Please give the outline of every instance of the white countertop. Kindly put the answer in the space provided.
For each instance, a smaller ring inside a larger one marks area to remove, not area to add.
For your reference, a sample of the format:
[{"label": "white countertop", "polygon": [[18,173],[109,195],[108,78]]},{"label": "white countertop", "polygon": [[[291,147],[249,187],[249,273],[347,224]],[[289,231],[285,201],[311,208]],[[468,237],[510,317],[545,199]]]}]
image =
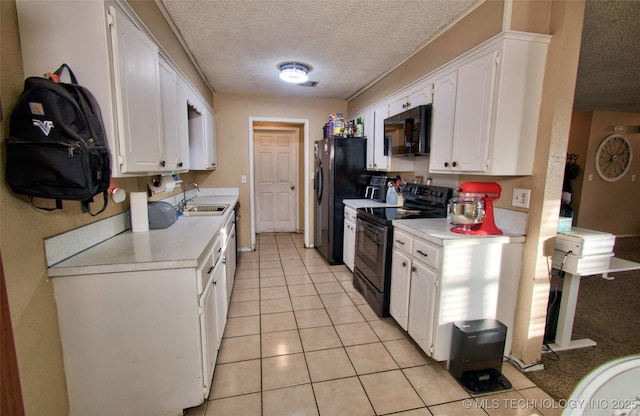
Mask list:
[{"label": "white countertop", "polygon": [[450,231],[452,226],[446,218],[439,218],[437,219],[409,219],[393,220],[392,224],[396,229],[401,230],[428,241],[441,246],[460,245],[497,244],[522,243],[526,240],[524,235],[506,233],[501,235],[491,235],[485,236],[461,234]]},{"label": "white countertop", "polygon": [[194,202],[222,204],[230,204],[223,216],[180,216],[174,224],[164,229],[154,229],[144,232],[132,232],[128,230],[56,264],[48,269],[49,277],[90,274],[197,267],[199,260],[205,255],[205,251],[228,218],[234,214],[233,207],[238,200],[238,196],[204,196],[196,198]]},{"label": "white countertop", "polygon": [[389,205],[383,202],[378,201],[369,199],[345,199],[343,201],[344,205],[356,209],[360,208],[381,207],[398,207],[402,205]]}]

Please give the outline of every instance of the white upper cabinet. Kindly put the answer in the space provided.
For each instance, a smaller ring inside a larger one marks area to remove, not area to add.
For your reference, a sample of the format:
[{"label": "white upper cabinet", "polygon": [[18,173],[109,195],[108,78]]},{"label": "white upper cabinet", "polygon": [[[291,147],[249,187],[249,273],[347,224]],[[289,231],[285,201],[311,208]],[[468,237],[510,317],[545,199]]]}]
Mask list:
[{"label": "white upper cabinet", "polygon": [[[67,63],[75,73],[79,84],[89,89],[99,102],[112,159],[112,177],[140,176],[170,171],[185,171],[189,166],[189,156],[184,134],[188,131],[186,104],[179,108],[176,83],[179,75],[168,62],[161,62],[159,47],[125,2],[98,1],[68,2],[16,0],[16,3],[25,76],[41,76],[56,69],[63,63]],[[178,107],[174,118],[169,108]]]},{"label": "white upper cabinet", "polygon": [[471,171],[483,171],[487,170],[490,119],[497,60],[497,54],[495,51],[461,66],[458,70],[436,81],[438,89],[435,94],[434,100],[437,104],[433,114],[432,125],[433,138],[430,165],[431,171],[446,170],[466,172]]},{"label": "white upper cabinet", "polygon": [[532,173],[545,63],[550,36],[515,32],[506,32],[495,37],[480,47],[462,56],[435,76],[434,87],[430,172],[439,173],[473,173],[491,175],[528,175]]},{"label": "white upper cabinet", "polygon": [[431,134],[432,138],[430,154],[430,165],[436,165],[442,168],[448,168],[451,164],[454,133],[455,112],[457,83],[457,71],[452,71],[442,76],[434,81],[434,106],[432,110],[432,117]]},{"label": "white upper cabinet", "polygon": [[216,143],[215,120],[214,114],[199,96],[192,91],[188,101],[188,116],[190,164],[190,169],[195,170],[214,170],[217,166],[217,154]]},{"label": "white upper cabinet", "polygon": [[163,157],[161,163],[161,169],[165,171],[175,172],[188,170],[189,166],[188,160],[189,158],[188,148],[189,144],[188,137],[188,123],[187,98],[184,92],[186,85],[173,68],[164,58],[161,57],[159,62],[162,111],[162,119]]},{"label": "white upper cabinet", "polygon": [[431,84],[427,82],[421,82],[411,87],[405,91],[403,91],[391,98],[389,105],[389,116],[395,115],[415,107],[422,105],[431,104],[433,93]]},{"label": "white upper cabinet", "polygon": [[156,44],[144,33],[122,12],[113,7],[109,7],[110,26],[116,88],[119,146],[121,155],[120,166],[122,173],[141,173],[161,170],[163,159],[163,145],[160,116],[161,110],[158,49]]},{"label": "white upper cabinet", "polygon": [[384,119],[388,117],[388,104],[383,104],[373,108],[373,126],[374,124],[372,139],[367,144],[368,149],[367,156],[367,169],[377,171],[388,171],[390,168],[390,160],[388,153],[390,145],[389,141],[385,138],[384,131]]}]

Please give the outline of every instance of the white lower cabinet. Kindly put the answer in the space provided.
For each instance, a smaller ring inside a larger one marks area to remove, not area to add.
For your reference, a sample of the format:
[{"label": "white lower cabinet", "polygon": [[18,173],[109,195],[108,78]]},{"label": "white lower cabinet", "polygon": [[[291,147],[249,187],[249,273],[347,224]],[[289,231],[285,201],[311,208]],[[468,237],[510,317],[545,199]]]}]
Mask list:
[{"label": "white lower cabinet", "polygon": [[221,311],[226,305],[226,299],[221,300],[221,296],[227,297],[223,286],[219,286],[220,274],[224,275],[225,271],[223,262],[218,258],[216,263],[207,270],[201,272],[206,273],[205,279],[207,282],[199,301],[200,326],[202,349],[202,355],[204,391],[205,397],[209,394],[216,361],[224,327],[224,322],[220,322]]},{"label": "white lower cabinet", "polygon": [[[423,350],[429,356],[438,361],[446,361],[449,357],[453,322],[478,319],[499,319],[512,331],[515,306],[520,269],[521,244],[506,244],[502,242],[476,244],[463,241],[459,244],[448,242],[438,245],[394,227],[394,239],[392,255],[392,268],[390,302],[390,314]],[[511,332],[508,332],[508,340],[505,354],[510,348]]]},{"label": "white lower cabinet", "polygon": [[227,243],[225,251],[224,258],[226,273],[226,280],[227,302],[229,304],[232,292],[235,279],[236,266],[237,262],[237,251],[236,241],[237,239],[235,222],[234,220],[227,239]]},{"label": "white lower cabinet", "polygon": [[[60,276],[51,278],[56,301],[68,394],[70,415],[106,416],[132,414],[163,416],[183,415],[183,409],[198,406],[209,396],[218,352],[225,327],[228,308],[227,268],[235,269],[235,256],[223,253],[223,238],[228,233],[224,230],[217,233],[199,260],[197,267]],[[235,228],[231,227],[232,238],[227,238],[227,248],[235,250]]]},{"label": "white lower cabinet", "polygon": [[407,330],[409,334],[424,351],[431,356],[433,342],[434,320],[436,312],[437,294],[437,275],[435,271],[417,261],[413,261],[411,267],[411,278],[410,283],[411,287],[409,300],[408,317],[408,326]]},{"label": "white lower cabinet", "polygon": [[356,234],[356,222],[357,214],[355,209],[345,206],[344,211],[343,241],[343,262],[352,272],[354,268],[355,256]]}]

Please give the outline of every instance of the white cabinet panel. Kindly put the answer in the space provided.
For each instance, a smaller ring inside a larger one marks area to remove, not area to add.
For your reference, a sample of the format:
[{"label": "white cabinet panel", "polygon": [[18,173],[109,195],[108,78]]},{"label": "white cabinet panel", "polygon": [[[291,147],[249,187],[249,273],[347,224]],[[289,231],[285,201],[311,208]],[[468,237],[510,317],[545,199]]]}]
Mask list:
[{"label": "white cabinet panel", "polygon": [[455,139],[452,148],[452,168],[464,171],[486,171],[488,162],[488,151],[490,131],[490,123],[496,75],[497,52],[493,51],[460,67],[458,71],[454,135]]},{"label": "white cabinet panel", "polygon": [[356,220],[357,214],[354,209],[345,206],[344,213],[343,242],[343,260],[346,266],[353,272],[354,267],[356,238]]},{"label": "white cabinet panel", "polygon": [[388,117],[388,104],[383,104],[374,108],[374,128],[372,140],[368,141],[367,147],[372,149],[366,154],[372,156],[372,159],[367,158],[367,168],[370,170],[389,171],[390,159],[388,155],[388,144],[385,150],[385,145],[386,141],[384,133],[384,119]]},{"label": "white cabinet panel", "polygon": [[424,82],[420,82],[420,83],[398,94],[394,95],[389,104],[389,115],[395,115],[415,107],[422,105],[431,104],[433,93],[431,84]]},{"label": "white cabinet panel", "polygon": [[160,56],[159,64],[162,111],[162,122],[163,152],[161,164],[161,170],[169,172],[184,171],[188,170],[188,163],[184,163],[186,158],[188,161],[188,144],[187,109],[186,98],[182,90],[184,87],[184,82],[177,74],[170,64]]},{"label": "white cabinet panel", "polygon": [[452,71],[442,76],[434,81],[434,104],[432,112],[432,139],[430,157],[430,167],[432,171],[450,169],[452,161],[452,152],[454,135],[456,100],[457,82],[457,71]]},{"label": "white cabinet panel", "polygon": [[216,135],[214,114],[204,102],[193,90],[189,102],[189,139],[190,169],[195,170],[212,170],[216,168],[217,163]]},{"label": "white cabinet panel", "polygon": [[458,70],[437,79],[434,83],[434,106],[432,128],[432,149],[430,171],[449,171],[454,172],[483,171],[487,170],[490,130],[490,121],[496,70],[497,55],[495,51],[461,66]]},{"label": "white cabinet panel", "polygon": [[437,288],[436,286],[437,276],[434,271],[418,262],[414,262],[411,271],[411,287],[409,303],[408,322],[408,333],[424,351],[430,354],[431,350],[434,328],[434,317],[436,309],[436,298]]},{"label": "white cabinet panel", "polygon": [[221,262],[217,262],[215,266],[211,266],[202,270],[198,271],[203,274],[203,279],[207,282],[199,301],[200,327],[202,351],[203,385],[204,396],[208,396],[210,389],[221,338],[217,320],[219,306],[218,291],[215,281],[217,276],[223,268]]},{"label": "white cabinet panel", "polygon": [[131,20],[115,7],[110,7],[109,12],[112,19],[111,34],[117,100],[119,105],[117,113],[122,159],[120,163],[122,173],[140,172],[152,172],[161,170],[162,152],[162,142],[160,112],[160,92],[158,50],[157,46],[147,35],[137,28]]},{"label": "white cabinet panel", "polygon": [[392,252],[390,307],[389,311],[391,315],[405,331],[408,329],[408,319],[411,277],[411,259],[409,256],[398,249],[394,248]]}]

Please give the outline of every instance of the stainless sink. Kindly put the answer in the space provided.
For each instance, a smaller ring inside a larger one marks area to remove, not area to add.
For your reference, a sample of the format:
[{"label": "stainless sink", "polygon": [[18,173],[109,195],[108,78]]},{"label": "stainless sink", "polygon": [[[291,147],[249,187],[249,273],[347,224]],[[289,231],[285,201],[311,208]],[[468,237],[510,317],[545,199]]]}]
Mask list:
[{"label": "stainless sink", "polygon": [[183,216],[220,216],[224,214],[229,206],[229,204],[191,204],[187,203],[182,213]]}]

